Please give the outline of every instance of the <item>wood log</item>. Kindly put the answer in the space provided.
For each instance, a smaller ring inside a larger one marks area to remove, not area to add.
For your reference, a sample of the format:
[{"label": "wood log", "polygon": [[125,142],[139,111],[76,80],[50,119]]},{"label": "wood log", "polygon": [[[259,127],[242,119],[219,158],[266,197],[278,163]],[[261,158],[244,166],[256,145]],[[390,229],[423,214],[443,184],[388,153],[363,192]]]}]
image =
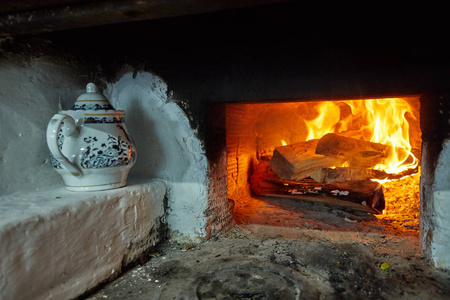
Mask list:
[{"label": "wood log", "polygon": [[336,168],[322,168],[310,175],[311,178],[320,183],[332,183],[350,181],[356,181],[374,178],[376,178],[377,173],[376,170],[371,169],[359,168],[344,168],[338,167]]},{"label": "wood log", "polygon": [[360,168],[349,168],[338,167],[334,168],[323,168],[317,171],[310,175],[310,177],[320,183],[332,183],[350,181],[355,181],[371,179],[399,179],[405,176],[414,174],[418,172],[418,166],[414,169],[409,169],[403,172],[395,174],[386,173],[385,171],[379,170]]},{"label": "wood log", "polygon": [[371,151],[361,151],[363,152],[359,152],[351,154],[350,157],[346,157],[345,159],[348,166],[354,168],[371,168],[375,167],[379,163],[383,162],[384,158],[384,154],[380,154],[379,152]]},{"label": "wood log", "polygon": [[315,154],[315,150],[318,140],[309,140],[309,141],[297,143],[276,148],[270,161],[270,166],[271,170],[284,180],[300,180],[307,177],[311,174],[324,167],[330,167],[338,165],[342,163],[340,158]]},{"label": "wood log", "polygon": [[374,143],[368,141],[356,139],[349,137],[342,136],[334,133],[328,133],[321,138],[318,142],[316,148],[316,154],[339,157],[343,158],[347,158],[357,153],[366,153],[367,156],[384,155],[387,148],[387,146],[382,144]]},{"label": "wood log", "polygon": [[357,210],[375,214],[381,213],[385,206],[383,190],[381,184],[367,180],[333,184],[319,183],[309,178],[298,181],[292,181],[282,180],[271,170],[267,161],[260,161],[250,179],[250,186],[251,190],[255,195],[262,196],[289,198],[294,199],[340,206],[352,210]]},{"label": "wood log", "polygon": [[[394,149],[392,146],[380,144],[344,136],[333,133],[330,133],[325,135],[318,141],[315,153],[328,156],[332,156],[342,158],[347,162],[349,167],[358,168],[372,168],[386,159]],[[407,157],[409,152],[405,149],[396,147],[395,151],[402,157]]]}]

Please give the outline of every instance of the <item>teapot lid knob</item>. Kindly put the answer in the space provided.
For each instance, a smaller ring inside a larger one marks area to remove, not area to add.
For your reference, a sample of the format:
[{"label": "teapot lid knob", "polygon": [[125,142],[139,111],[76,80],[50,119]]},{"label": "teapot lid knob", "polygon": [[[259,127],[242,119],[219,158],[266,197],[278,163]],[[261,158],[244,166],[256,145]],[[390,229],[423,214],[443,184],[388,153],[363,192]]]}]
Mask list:
[{"label": "teapot lid knob", "polygon": [[115,110],[114,108],[103,94],[99,93],[97,86],[91,82],[86,85],[86,92],[80,95],[75,102],[71,110],[86,111],[96,111]]},{"label": "teapot lid knob", "polygon": [[93,83],[88,83],[86,86],[86,92],[89,93],[93,93],[98,92],[97,86]]}]

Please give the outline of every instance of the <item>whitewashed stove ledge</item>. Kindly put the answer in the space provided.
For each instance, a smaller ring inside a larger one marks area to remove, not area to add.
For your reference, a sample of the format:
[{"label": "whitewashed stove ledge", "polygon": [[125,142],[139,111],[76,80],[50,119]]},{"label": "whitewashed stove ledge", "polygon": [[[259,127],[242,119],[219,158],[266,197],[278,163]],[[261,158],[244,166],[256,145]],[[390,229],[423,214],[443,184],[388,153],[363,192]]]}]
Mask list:
[{"label": "whitewashed stove ledge", "polygon": [[43,191],[23,193],[15,193],[0,197],[0,299],[69,299],[77,297],[102,282],[117,275],[123,266],[135,260],[150,246],[158,242],[158,229],[164,217],[164,199],[166,192],[166,184],[161,180],[156,179],[143,183],[129,183],[126,187],[100,192],[71,192],[62,187],[55,187]]}]

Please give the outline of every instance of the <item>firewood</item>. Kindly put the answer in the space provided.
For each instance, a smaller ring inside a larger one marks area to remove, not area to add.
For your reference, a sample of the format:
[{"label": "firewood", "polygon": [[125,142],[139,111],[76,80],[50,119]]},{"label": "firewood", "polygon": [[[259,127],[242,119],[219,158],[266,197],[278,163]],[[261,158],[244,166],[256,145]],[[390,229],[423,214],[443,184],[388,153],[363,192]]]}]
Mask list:
[{"label": "firewood", "polygon": [[375,214],[381,213],[385,206],[383,189],[379,183],[365,180],[331,184],[325,183],[319,183],[310,178],[306,178],[299,181],[287,181],[280,178],[271,170],[267,161],[260,161],[250,179],[250,186],[251,190],[255,195],[262,196],[288,198],[313,202],[316,202],[344,207],[353,210],[357,210]]},{"label": "firewood", "polygon": [[358,168],[344,168],[338,167],[336,168],[322,168],[310,175],[311,178],[320,183],[332,183],[348,181],[353,181],[364,180],[369,178],[375,178],[376,171],[372,169]]},{"label": "firewood", "polygon": [[339,135],[334,133],[328,133],[321,138],[318,142],[316,148],[316,154],[319,154],[344,158],[348,158],[357,153],[365,153],[369,156],[384,155],[387,148],[387,146],[382,144],[374,143],[368,141],[356,139]]},{"label": "firewood", "polygon": [[[376,143],[344,136],[333,133],[330,133],[325,135],[318,141],[315,154],[318,154],[342,158],[346,161],[349,167],[358,168],[372,168],[378,164],[383,163],[394,149],[392,146]],[[407,157],[409,152],[406,149],[397,147],[395,150],[401,157]]]},{"label": "firewood", "polygon": [[310,175],[310,177],[320,183],[332,183],[350,181],[354,181],[370,179],[389,179],[389,180],[402,178],[402,177],[414,174],[418,172],[418,166],[414,169],[409,169],[404,171],[400,173],[392,174],[384,172],[386,171],[379,170],[360,168],[349,168],[337,167],[335,168],[323,168],[317,171]]},{"label": "firewood", "polygon": [[372,151],[361,151],[363,152],[359,152],[351,154],[350,157],[345,158],[346,162],[349,167],[356,168],[372,168],[383,161],[385,157],[383,156],[385,155],[378,152]]},{"label": "firewood", "polygon": [[297,143],[276,148],[270,161],[270,168],[281,178],[285,180],[299,180],[309,176],[311,174],[324,167],[330,167],[338,165],[342,163],[340,158],[330,156],[318,155],[314,153],[318,140],[309,140],[309,141]]}]

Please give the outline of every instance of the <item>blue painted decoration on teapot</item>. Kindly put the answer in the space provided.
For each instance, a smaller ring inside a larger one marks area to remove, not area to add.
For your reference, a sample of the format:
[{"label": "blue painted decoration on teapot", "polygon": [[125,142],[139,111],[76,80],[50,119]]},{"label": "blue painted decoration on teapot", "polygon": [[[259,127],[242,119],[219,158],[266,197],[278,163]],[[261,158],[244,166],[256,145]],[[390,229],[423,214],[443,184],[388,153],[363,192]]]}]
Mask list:
[{"label": "blue painted decoration on teapot", "polygon": [[125,124],[125,111],[115,110],[105,96],[98,92],[95,84],[89,83],[86,87],[86,92],[78,97],[71,110],[62,110],[53,116],[47,127],[47,142],[50,152],[51,162],[54,168],[62,177],[68,190],[77,191],[94,191],[111,189],[125,186],[129,171],[136,161],[136,151],[135,146]]}]

